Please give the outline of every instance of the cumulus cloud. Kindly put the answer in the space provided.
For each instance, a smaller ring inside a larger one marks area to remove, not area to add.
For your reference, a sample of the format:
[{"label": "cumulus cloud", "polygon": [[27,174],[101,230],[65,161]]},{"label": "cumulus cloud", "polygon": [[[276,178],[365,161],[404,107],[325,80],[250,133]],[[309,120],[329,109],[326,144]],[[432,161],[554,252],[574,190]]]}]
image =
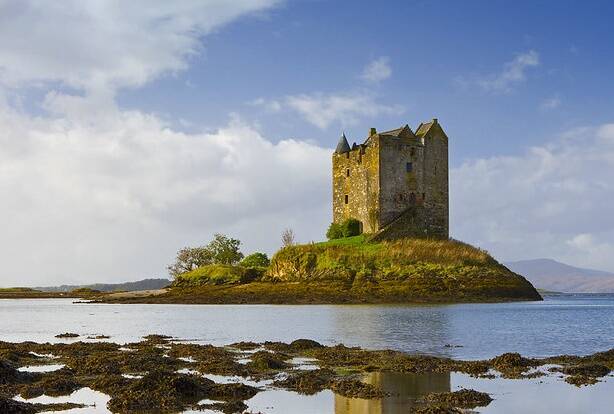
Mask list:
[{"label": "cumulus cloud", "polygon": [[28,117],[5,108],[0,113],[0,194],[2,201],[0,248],[4,254],[0,284],[7,285],[27,283],[36,284],[101,280],[116,280],[165,274],[165,268],[177,249],[186,244],[206,242],[216,230],[226,232],[243,240],[247,251],[254,249],[275,250],[279,245],[279,235],[284,227],[293,227],[300,240],[319,239],[329,218],[329,188],[322,184],[330,182],[330,150],[296,140],[283,140],[274,144],[251,126],[236,119],[213,133],[187,134],[174,131],[157,117],[136,111],[105,112],[104,117],[66,114],[62,96],[54,96],[47,104],[60,103],[54,118],[45,119]]},{"label": "cumulus cloud", "polygon": [[477,84],[487,91],[494,92],[510,92],[517,85],[526,80],[526,73],[529,68],[537,66],[540,64],[539,54],[533,50],[516,55],[514,59],[504,64],[503,70],[498,73],[490,75],[478,80]]},{"label": "cumulus cloud", "polygon": [[[177,249],[185,245],[206,242],[216,230],[228,233],[245,241],[245,250],[276,250],[283,227],[294,227],[299,240],[319,239],[329,218],[329,189],[322,184],[330,181],[330,150],[299,140],[270,141],[253,126],[236,119],[213,132],[186,134],[175,130],[158,117],[139,111],[125,111],[117,107],[114,96],[118,89],[143,85],[164,74],[182,71],[199,51],[203,36],[240,17],[270,8],[276,0],[189,0],[180,2],[148,1],[118,2],[94,1],[40,2],[31,0],[0,2],[0,196],[3,201],[0,211],[0,247],[3,257],[0,285],[74,283],[97,281],[116,281],[165,274],[165,268]],[[41,104],[46,114],[31,115],[22,109],[19,99],[21,89],[35,86],[46,92]]]},{"label": "cumulus cloud", "polygon": [[392,70],[390,66],[390,59],[387,57],[379,57],[368,64],[364,69],[361,75],[361,79],[370,82],[374,83],[378,83],[390,77],[392,73]]},{"label": "cumulus cloud", "polygon": [[321,129],[325,129],[335,123],[345,126],[351,126],[362,120],[382,115],[397,115],[404,112],[404,108],[399,105],[389,105],[378,102],[374,94],[368,91],[340,93],[332,93],[328,94],[322,93],[303,94],[287,96],[281,99],[273,99],[269,100],[260,98],[250,103],[262,107],[269,112],[289,111],[294,112],[310,123]]},{"label": "cumulus cloud", "polygon": [[188,0],[177,2],[158,0],[139,0],[120,2],[71,0],[59,2],[43,2],[32,0],[9,0],[0,3],[0,82],[14,87],[29,86],[34,82],[57,82],[90,92],[144,84],[162,74],[180,71],[186,68],[189,58],[199,54],[201,37],[246,14],[264,10],[276,4],[278,0]]},{"label": "cumulus cloud", "polygon": [[562,135],[547,145],[532,148],[520,156],[496,157],[468,161],[451,171],[451,193],[452,233],[456,237],[476,243],[490,250],[501,258],[510,260],[540,257],[552,257],[578,265],[614,270],[614,258],[611,254],[611,242],[614,238],[614,217],[610,212],[614,199],[614,183],[608,173],[614,166],[614,123],[594,128],[581,128]]}]

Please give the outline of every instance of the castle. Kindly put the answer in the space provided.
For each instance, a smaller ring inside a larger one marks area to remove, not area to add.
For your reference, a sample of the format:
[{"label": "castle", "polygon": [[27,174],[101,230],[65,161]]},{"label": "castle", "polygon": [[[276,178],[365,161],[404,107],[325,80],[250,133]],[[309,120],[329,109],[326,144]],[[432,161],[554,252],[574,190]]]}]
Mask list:
[{"label": "castle", "polygon": [[350,218],[359,219],[364,233],[373,233],[375,238],[386,239],[406,237],[426,237],[449,238],[448,147],[448,138],[437,120],[420,124],[415,133],[406,125],[397,129],[378,133],[373,127],[363,144],[354,143],[351,147],[343,134],[332,157],[333,173],[333,222],[340,223]]}]

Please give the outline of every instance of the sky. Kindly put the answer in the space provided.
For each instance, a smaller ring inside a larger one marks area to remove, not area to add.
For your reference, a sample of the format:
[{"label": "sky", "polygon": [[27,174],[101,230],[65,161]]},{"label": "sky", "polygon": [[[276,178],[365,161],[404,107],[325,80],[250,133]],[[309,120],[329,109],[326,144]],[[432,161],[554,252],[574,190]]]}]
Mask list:
[{"label": "sky", "polygon": [[295,0],[73,1],[0,0],[0,286],[30,286],[66,283],[115,282],[167,276],[166,268],[179,248],[205,244],[218,232],[240,239],[244,253],[277,251],[284,228],[293,228],[298,242],[321,241],[331,220],[331,152],[343,131],[350,141],[362,142],[371,126],[383,130],[438,118],[450,139],[451,236],[484,248],[501,261],[548,257],[574,265],[614,271],[614,82],[614,41],[610,26],[614,5],[608,1],[345,1]]}]

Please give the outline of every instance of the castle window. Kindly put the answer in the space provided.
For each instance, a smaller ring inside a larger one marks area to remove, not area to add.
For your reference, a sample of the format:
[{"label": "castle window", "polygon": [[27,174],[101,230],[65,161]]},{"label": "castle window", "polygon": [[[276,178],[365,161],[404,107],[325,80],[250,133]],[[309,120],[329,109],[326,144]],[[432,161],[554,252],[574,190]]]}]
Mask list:
[{"label": "castle window", "polygon": [[422,201],[425,201],[426,195],[425,193],[422,193]]},{"label": "castle window", "polygon": [[346,172],[346,177],[349,177],[350,175],[350,169],[347,169]]},{"label": "castle window", "polygon": [[408,162],[407,164],[406,162],[406,172],[412,172],[413,170],[413,164],[412,162]]},{"label": "castle window", "polygon": [[410,154],[412,158],[415,156],[415,148],[412,147],[410,151]]},{"label": "castle window", "polygon": [[413,205],[416,201],[416,197],[415,193],[411,192],[413,193],[410,193],[410,201]]},{"label": "castle window", "polygon": [[348,204],[349,202],[349,197],[346,193],[345,198],[345,204]]}]

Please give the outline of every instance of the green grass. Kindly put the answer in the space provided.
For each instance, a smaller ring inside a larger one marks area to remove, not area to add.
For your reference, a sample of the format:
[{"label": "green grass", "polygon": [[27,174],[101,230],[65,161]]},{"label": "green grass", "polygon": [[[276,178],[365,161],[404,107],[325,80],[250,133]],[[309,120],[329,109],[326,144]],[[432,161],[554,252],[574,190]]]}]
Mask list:
[{"label": "green grass", "polygon": [[0,293],[23,293],[40,292],[40,291],[32,289],[33,288],[17,287],[13,287],[11,288],[0,288]]},{"label": "green grass", "polygon": [[497,298],[524,298],[539,299],[539,296],[530,283],[520,276],[515,274],[492,258],[486,251],[456,240],[425,239],[411,238],[379,242],[370,242],[367,235],[283,248],[274,255],[264,281],[278,282],[303,282],[307,285],[314,284],[328,284],[344,291],[348,297],[363,298],[368,301],[374,298],[387,298],[392,301],[402,301],[407,299],[441,301],[462,301],[471,300],[488,301]]},{"label": "green grass", "polygon": [[192,286],[213,285],[232,284],[245,283],[253,280],[261,275],[265,269],[257,268],[250,268],[237,265],[230,265],[214,264],[201,267],[178,276],[172,285],[182,287]]}]

